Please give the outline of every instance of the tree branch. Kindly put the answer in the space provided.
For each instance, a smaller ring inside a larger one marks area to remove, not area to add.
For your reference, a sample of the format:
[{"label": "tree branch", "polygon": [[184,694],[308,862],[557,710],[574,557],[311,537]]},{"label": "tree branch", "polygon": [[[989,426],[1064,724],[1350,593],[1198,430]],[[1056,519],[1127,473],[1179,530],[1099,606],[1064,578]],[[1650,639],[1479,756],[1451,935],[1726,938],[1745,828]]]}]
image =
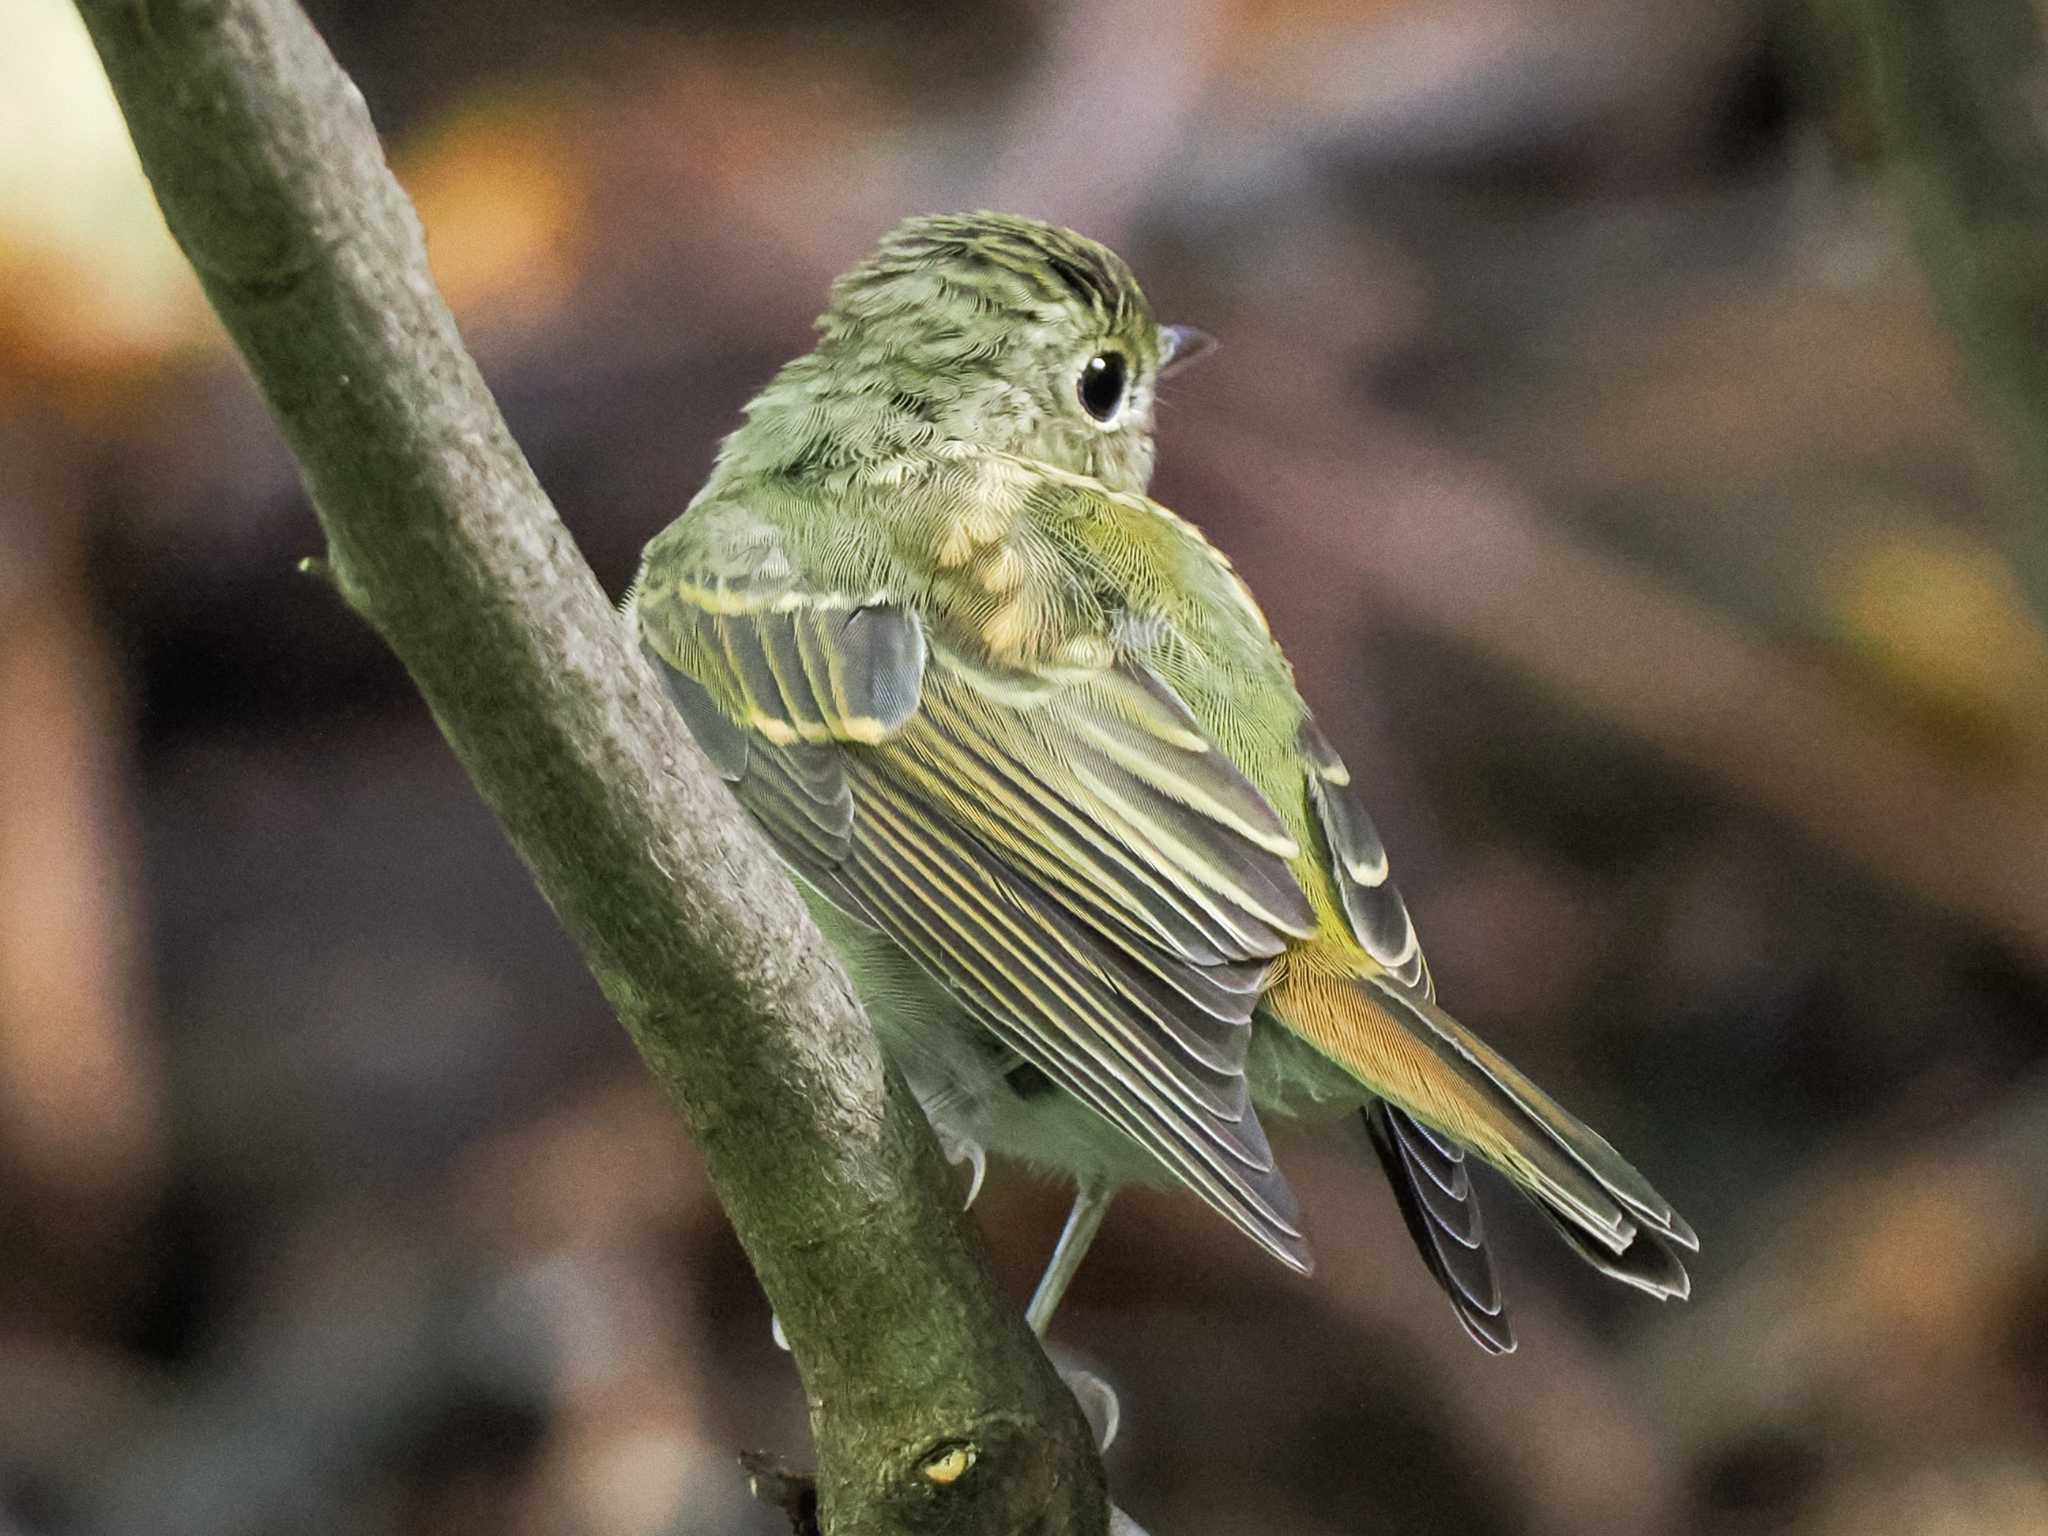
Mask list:
[{"label": "tree branch", "polygon": [[705,1153],[710,1174],[787,1332],[812,1405],[824,1530],[838,1534],[905,1530],[1102,1532],[1107,1519],[1101,1472],[1081,1413],[1012,1308],[1000,1302],[914,1100],[884,1064],[838,964],[815,933],[792,887],[681,727],[513,442],[432,284],[414,212],[387,171],[363,101],[291,0],[78,0],[165,215],[282,427],[327,534],[333,581],[396,651]]}]

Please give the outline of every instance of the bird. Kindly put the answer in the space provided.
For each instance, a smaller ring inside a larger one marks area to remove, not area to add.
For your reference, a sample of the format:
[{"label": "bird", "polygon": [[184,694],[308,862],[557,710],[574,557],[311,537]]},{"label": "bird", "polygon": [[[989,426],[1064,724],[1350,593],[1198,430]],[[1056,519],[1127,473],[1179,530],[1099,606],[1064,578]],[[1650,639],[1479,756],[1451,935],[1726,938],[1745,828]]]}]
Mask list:
[{"label": "bird", "polygon": [[1442,1007],[1380,835],[1244,581],[1197,527],[1149,496],[1160,386],[1212,345],[1193,327],[1160,324],[1127,263],[1085,235],[1022,216],[985,212],[909,217],[833,285],[813,346],[756,393],[685,512],[650,541],[623,609],[692,736],[787,865],[949,1156],[980,1174],[989,1151],[1073,1181],[1075,1200],[1026,1316],[1042,1336],[1119,1187],[1184,1187],[1281,1263],[1306,1274],[1313,1264],[1300,1209],[1268,1142],[1265,1121],[1361,1116],[1413,1243],[1468,1335],[1490,1353],[1515,1347],[1470,1170],[1474,1158],[1500,1172],[1599,1272],[1658,1299],[1685,1298],[1697,1235],[1629,1162]]}]

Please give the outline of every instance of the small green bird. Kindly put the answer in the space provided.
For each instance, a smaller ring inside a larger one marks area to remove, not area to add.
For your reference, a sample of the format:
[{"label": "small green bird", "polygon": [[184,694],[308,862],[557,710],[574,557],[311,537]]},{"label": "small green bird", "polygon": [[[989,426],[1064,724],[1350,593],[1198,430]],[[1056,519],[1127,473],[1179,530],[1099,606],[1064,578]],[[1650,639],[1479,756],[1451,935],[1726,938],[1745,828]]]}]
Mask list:
[{"label": "small green bird", "polygon": [[1259,1117],[1361,1111],[1416,1245],[1472,1338],[1493,1352],[1514,1347],[1465,1161],[1468,1151],[1506,1174],[1601,1271],[1660,1298],[1686,1296],[1693,1232],[1630,1164],[1441,1008],[1381,842],[1255,603],[1224,557],[1192,526],[1148,497],[1157,387],[1208,340],[1157,321],[1124,261],[1086,237],[1023,218],[983,213],[909,219],[835,285],[815,350],[791,363],[753,400],[688,512],[651,542],[627,608],[695,738],[806,886],[814,914],[842,954],[881,1037],[956,1159],[990,1149],[1075,1178],[1080,1193],[1028,1315],[1042,1333],[1119,1184],[1181,1183],[1289,1267],[1311,1268],[1296,1201],[1276,1165]]}]

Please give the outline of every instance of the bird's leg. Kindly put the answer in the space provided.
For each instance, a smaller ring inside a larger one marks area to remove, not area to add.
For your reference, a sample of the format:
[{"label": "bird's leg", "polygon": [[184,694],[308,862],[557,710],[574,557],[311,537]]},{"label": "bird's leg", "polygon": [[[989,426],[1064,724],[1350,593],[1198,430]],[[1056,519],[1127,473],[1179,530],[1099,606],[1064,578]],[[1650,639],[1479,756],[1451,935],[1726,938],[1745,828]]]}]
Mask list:
[{"label": "bird's leg", "polygon": [[1026,1321],[1036,1335],[1043,1337],[1059,1304],[1097,1232],[1113,1196],[1113,1189],[1101,1183],[1082,1181],[1073,1205],[1045,1270],[1026,1309]]}]

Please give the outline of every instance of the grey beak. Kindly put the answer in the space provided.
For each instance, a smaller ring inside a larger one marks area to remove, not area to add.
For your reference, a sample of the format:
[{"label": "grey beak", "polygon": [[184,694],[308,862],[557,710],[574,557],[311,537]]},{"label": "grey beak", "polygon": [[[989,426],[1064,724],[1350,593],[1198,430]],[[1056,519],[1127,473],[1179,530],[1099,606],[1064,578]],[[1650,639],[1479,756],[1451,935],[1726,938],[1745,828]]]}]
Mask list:
[{"label": "grey beak", "polygon": [[1161,377],[1170,376],[1215,349],[1218,344],[1212,336],[1194,327],[1177,325],[1169,325],[1160,327],[1161,362],[1159,373]]}]

